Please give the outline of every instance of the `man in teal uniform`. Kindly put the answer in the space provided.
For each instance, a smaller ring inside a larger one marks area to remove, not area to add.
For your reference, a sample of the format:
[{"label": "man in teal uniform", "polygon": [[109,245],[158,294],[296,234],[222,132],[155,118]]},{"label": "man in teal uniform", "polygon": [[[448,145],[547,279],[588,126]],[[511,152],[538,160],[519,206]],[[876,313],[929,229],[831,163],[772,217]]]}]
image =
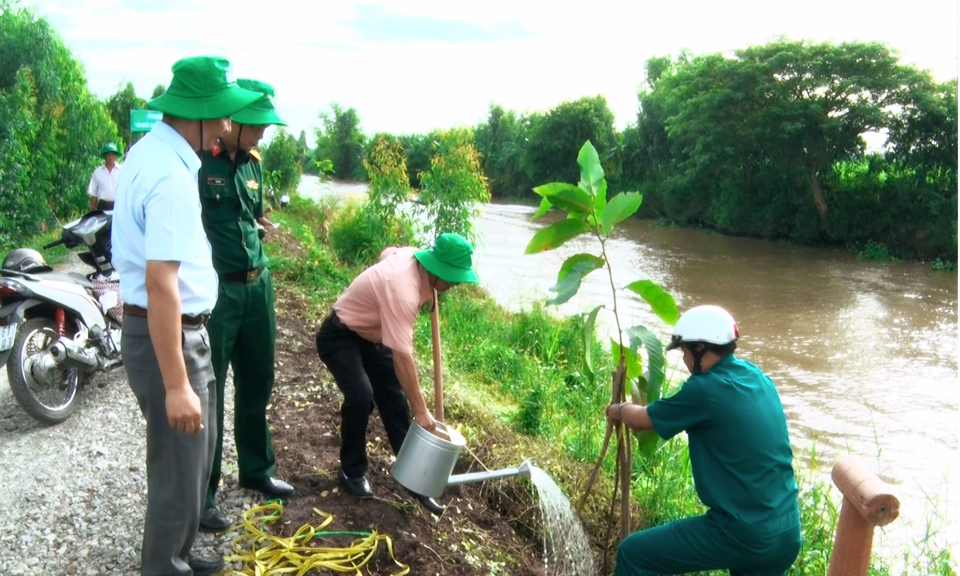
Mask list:
[{"label": "man in teal uniform", "polygon": [[801,545],[797,492],[785,414],[773,382],[754,365],[733,356],[739,334],[733,316],[717,306],[698,306],[686,312],[678,321],[668,350],[680,347],[691,376],[674,395],[644,406],[630,403],[612,404],[605,408],[607,418],[614,422],[622,420],[632,430],[653,430],[666,440],[683,431],[687,431],[691,466],[698,495],[709,510],[702,516],[682,519],[632,534],[619,545],[615,574],[619,576],[650,576],[727,569],[732,576],[784,576],[798,555]]},{"label": "man in teal uniform", "polygon": [[213,265],[219,277],[218,299],[207,326],[211,341],[212,359],[218,393],[216,449],[200,527],[208,532],[229,528],[230,522],[216,507],[216,493],[221,479],[224,390],[228,364],[233,366],[234,402],[234,433],[237,447],[240,484],[275,498],[293,493],[293,486],[275,478],[275,455],[266,412],[274,381],[274,359],[276,326],[274,289],[259,235],[258,220],[264,217],[263,174],[260,155],[255,149],[269,125],[285,125],[274,110],[274,88],[263,82],[239,79],[239,86],[262,94],[260,99],[234,115],[231,130],[221,138],[220,148],[203,153],[199,181],[203,225],[212,248]]}]

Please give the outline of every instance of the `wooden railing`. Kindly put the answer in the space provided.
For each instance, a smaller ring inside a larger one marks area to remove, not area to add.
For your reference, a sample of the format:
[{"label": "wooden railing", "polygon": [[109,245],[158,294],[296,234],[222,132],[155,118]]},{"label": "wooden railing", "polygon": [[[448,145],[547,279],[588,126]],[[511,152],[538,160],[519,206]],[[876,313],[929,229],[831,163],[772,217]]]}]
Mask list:
[{"label": "wooden railing", "polygon": [[900,503],[892,493],[890,487],[864,465],[858,458],[848,455],[838,461],[832,471],[832,480],[844,496],[828,570],[828,576],[867,576],[875,527],[887,525],[898,517]]}]

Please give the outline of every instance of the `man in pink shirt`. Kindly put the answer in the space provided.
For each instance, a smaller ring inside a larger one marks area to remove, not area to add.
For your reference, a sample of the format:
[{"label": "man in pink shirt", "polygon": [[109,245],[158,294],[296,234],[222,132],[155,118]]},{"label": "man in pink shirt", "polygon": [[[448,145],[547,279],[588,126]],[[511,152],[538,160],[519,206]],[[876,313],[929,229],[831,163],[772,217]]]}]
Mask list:
[{"label": "man in pink shirt", "polygon": [[[428,410],[420,387],[413,352],[414,323],[420,307],[433,300],[433,291],[443,292],[460,283],[478,284],[472,265],[473,246],[458,234],[441,234],[431,250],[416,251],[413,247],[389,248],[381,252],[380,261],[360,274],[334,304],[332,312],[323,322],[316,336],[318,354],[333,376],[344,397],[341,409],[340,483],[349,492],[362,498],[371,498],[373,494],[365,475],[368,465],[366,450],[366,427],[374,406],[378,409],[394,454],[399,452],[411,421],[410,408],[418,424],[426,430],[435,430],[436,421]],[[425,507],[436,515],[441,515],[445,507],[425,495],[413,494]]]}]

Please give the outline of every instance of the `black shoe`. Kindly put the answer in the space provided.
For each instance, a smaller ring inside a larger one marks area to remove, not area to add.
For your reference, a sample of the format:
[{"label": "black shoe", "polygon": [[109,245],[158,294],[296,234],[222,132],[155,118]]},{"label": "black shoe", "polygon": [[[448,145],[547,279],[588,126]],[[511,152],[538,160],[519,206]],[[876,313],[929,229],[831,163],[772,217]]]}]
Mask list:
[{"label": "black shoe", "polygon": [[211,556],[199,557],[191,555],[188,559],[188,564],[193,572],[193,576],[211,576],[219,572],[223,571],[225,567],[225,563],[222,557],[216,556]]},{"label": "black shoe", "polygon": [[434,498],[408,490],[407,490],[414,498],[418,500],[423,507],[436,516],[441,516],[444,512],[446,507],[435,500]]},{"label": "black shoe", "polygon": [[341,469],[339,472],[339,481],[341,486],[348,492],[363,499],[371,498],[374,496],[369,483],[365,477],[363,476],[353,479],[347,477],[345,473]]},{"label": "black shoe", "polygon": [[231,522],[215,507],[207,507],[201,512],[199,523],[200,530],[206,532],[220,532],[225,530],[231,526]]},{"label": "black shoe", "polygon": [[241,482],[241,487],[258,491],[270,497],[284,497],[293,494],[294,488],[289,484],[281,480],[271,477],[259,481],[249,482]]}]

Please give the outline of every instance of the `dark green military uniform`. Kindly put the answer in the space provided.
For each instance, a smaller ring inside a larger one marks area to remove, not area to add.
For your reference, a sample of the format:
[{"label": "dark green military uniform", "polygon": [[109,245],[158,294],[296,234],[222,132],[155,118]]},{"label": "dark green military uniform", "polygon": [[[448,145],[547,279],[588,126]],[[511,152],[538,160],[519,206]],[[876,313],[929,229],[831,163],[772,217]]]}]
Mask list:
[{"label": "dark green military uniform", "polygon": [[211,342],[212,360],[218,392],[216,450],[206,501],[208,507],[215,506],[215,496],[221,476],[224,384],[229,363],[233,366],[235,397],[235,420],[234,432],[238,455],[239,479],[241,484],[256,483],[275,475],[275,456],[271,436],[265,413],[274,382],[274,361],[276,326],[274,289],[258,233],[257,218],[263,216],[262,166],[258,152],[237,151],[233,161],[225,150],[203,153],[199,182],[203,224],[211,246],[214,267],[220,277],[218,299],[207,326]]}]

